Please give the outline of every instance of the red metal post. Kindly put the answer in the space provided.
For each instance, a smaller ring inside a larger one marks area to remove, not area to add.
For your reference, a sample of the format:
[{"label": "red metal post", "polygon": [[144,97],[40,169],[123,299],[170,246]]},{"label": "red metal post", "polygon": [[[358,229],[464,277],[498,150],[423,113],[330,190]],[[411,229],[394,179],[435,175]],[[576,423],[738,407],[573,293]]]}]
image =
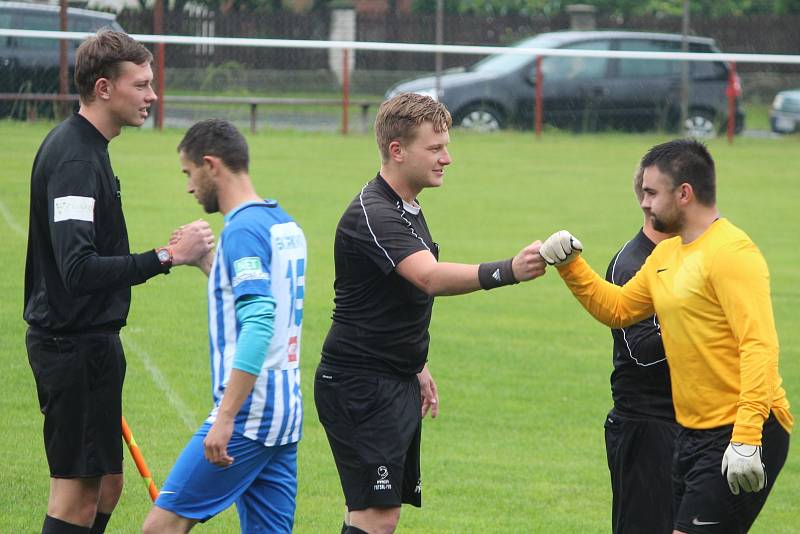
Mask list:
[{"label": "red metal post", "polygon": [[[164,43],[156,43],[155,48],[156,74],[155,72],[156,84],[156,93],[158,97],[156,104],[155,126],[159,130],[163,130],[164,110],[164,96],[165,86],[164,77],[165,55],[165,47]],[[159,35],[163,35],[163,4],[162,0],[156,0],[154,7],[154,34]]]},{"label": "red metal post", "polygon": [[343,63],[342,86],[342,134],[345,135],[348,133],[349,105],[349,49],[343,49]]},{"label": "red metal post", "polygon": [[543,76],[541,67],[543,56],[537,56],[535,63],[535,130],[537,139],[541,139],[542,127],[542,115],[543,111],[542,100],[542,96]]},{"label": "red metal post", "polygon": [[726,94],[728,102],[727,131],[727,137],[729,144],[732,144],[734,139],[736,115],[736,101],[741,92],[741,89],[736,72],[736,67],[735,62],[731,62],[729,70],[728,84],[726,90]]}]

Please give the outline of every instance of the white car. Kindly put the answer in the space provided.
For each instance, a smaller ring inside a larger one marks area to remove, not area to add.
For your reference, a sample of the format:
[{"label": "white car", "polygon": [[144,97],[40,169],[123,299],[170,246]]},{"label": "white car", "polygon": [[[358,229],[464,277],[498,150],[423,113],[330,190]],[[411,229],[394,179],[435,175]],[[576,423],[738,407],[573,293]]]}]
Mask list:
[{"label": "white car", "polygon": [[772,131],[778,133],[791,133],[800,131],[800,89],[788,90],[779,92],[774,98],[770,115],[770,122]]}]

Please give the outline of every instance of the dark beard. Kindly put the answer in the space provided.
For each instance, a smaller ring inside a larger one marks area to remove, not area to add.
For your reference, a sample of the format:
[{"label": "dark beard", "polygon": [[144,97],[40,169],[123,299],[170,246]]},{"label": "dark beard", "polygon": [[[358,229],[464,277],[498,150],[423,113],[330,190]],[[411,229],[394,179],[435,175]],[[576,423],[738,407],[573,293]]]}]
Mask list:
[{"label": "dark beard", "polygon": [[208,199],[208,200],[203,202],[203,207],[205,212],[210,214],[219,212],[219,204],[216,195],[212,196],[214,197]]},{"label": "dark beard", "polygon": [[204,196],[202,203],[202,205],[207,214],[215,213],[219,212],[218,190],[215,182],[210,182],[209,189]]},{"label": "dark beard", "polygon": [[654,230],[662,233],[673,234],[677,234],[681,231],[684,221],[683,213],[679,212],[676,217],[669,221],[665,221],[654,216],[652,216],[652,226]]}]

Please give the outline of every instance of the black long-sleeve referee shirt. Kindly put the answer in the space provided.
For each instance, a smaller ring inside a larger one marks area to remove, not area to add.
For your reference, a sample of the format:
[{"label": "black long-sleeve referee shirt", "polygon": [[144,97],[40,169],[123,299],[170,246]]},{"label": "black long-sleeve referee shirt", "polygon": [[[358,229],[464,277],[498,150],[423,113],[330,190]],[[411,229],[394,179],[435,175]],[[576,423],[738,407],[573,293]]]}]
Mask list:
[{"label": "black long-sleeve referee shirt", "polygon": [[[623,415],[653,417],[674,422],[675,416],[671,393],[670,376],[657,318],[654,316],[623,329],[612,329],[614,348],[613,362],[614,368],[611,377],[611,387],[615,410]],[[636,236],[624,245],[611,261],[605,279],[617,285],[623,285],[636,274],[656,246],[641,230]]]},{"label": "black long-sleeve referee shirt", "polygon": [[107,149],[109,141],[83,116],[74,114],[50,132],[43,142],[35,158],[32,172],[28,247],[26,261],[24,318],[29,325],[48,331],[62,333],[98,330],[118,330],[125,324],[131,301],[131,287],[165,271],[154,251],[131,255],[122,207],[119,181],[112,170]]}]

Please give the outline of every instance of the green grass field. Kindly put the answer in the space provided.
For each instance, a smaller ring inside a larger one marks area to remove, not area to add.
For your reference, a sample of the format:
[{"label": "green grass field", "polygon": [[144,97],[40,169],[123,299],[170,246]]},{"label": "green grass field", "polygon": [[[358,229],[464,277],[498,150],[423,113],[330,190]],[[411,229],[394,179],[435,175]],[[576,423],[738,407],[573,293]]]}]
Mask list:
[{"label": "green grass field", "polygon": [[[430,366],[441,392],[441,417],[424,422],[423,449],[424,508],[404,508],[398,533],[608,533],[611,501],[603,438],[603,419],[610,406],[611,334],[583,311],[554,272],[532,283],[464,296],[437,299],[431,330]],[[526,244],[565,227],[582,239],[589,262],[603,272],[616,249],[636,232],[642,220],[629,184],[635,162],[650,146],[667,138],[657,135],[546,136],[537,142],[531,134],[470,135],[452,132],[453,165],[448,169],[443,189],[425,191],[420,199],[443,261],[477,262],[511,256]],[[312,379],[332,310],[332,240],[338,217],[356,192],[377,171],[378,155],[371,136],[264,132],[250,137],[252,176],[261,195],[277,198],[306,230],[309,248],[302,360],[306,420],[299,455],[298,533],[338,533],[344,506],[333,461],[314,409]],[[163,482],[177,454],[211,407],[207,352],[205,278],[198,270],[181,268],[136,287],[128,326],[123,333],[128,362],[124,411],[158,485]],[[0,450],[5,460],[0,476],[0,533],[38,532],[46,508],[48,481],[35,388],[24,348],[24,324],[21,317],[30,167],[35,151],[50,126],[0,122],[0,226],[4,240],[0,271],[0,359],[4,392],[0,399]],[[719,203],[722,214],[747,231],[760,247],[770,265],[775,313],[782,346],[781,371],[791,401],[800,402],[800,335],[796,312],[800,306],[797,201],[800,196],[796,138],[776,140],[738,138],[732,147],[722,139],[708,143],[718,163]],[[187,194],[175,151],[182,131],[127,131],[109,146],[115,169],[120,178],[132,248],[137,252],[165,243],[173,227],[202,216],[200,206]],[[800,469],[795,445],[753,533],[799,533]],[[126,450],[127,486],[109,527],[110,533],[136,533],[150,507],[147,493]],[[198,528],[199,532],[238,533],[236,513],[232,509]],[[206,216],[219,232],[221,216]]]}]

